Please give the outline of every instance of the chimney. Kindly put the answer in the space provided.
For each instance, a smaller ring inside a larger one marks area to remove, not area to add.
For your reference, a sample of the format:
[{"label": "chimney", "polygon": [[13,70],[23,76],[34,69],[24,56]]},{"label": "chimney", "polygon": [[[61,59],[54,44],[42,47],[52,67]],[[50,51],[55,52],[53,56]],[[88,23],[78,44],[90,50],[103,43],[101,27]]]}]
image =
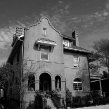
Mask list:
[{"label": "chimney", "polygon": [[24,29],[20,27],[21,28],[17,27],[16,30],[16,36],[19,36],[24,35]]},{"label": "chimney", "polygon": [[72,38],[76,39],[75,38],[75,31],[73,31],[72,34]]},{"label": "chimney", "polygon": [[78,46],[79,46],[79,42],[78,35],[74,30],[72,33],[72,38],[74,39],[73,44],[73,45]]},{"label": "chimney", "polygon": [[79,40],[78,33],[75,34],[76,42],[76,46],[79,46]]}]

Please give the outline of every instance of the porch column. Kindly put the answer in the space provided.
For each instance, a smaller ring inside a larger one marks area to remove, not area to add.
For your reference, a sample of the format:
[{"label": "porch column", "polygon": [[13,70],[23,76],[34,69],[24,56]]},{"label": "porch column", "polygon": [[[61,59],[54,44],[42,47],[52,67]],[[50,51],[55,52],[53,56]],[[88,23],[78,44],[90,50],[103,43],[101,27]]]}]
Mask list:
[{"label": "porch column", "polygon": [[39,90],[39,80],[36,80],[35,83],[35,90]]},{"label": "porch column", "polygon": [[55,90],[55,80],[52,80],[52,90]]}]

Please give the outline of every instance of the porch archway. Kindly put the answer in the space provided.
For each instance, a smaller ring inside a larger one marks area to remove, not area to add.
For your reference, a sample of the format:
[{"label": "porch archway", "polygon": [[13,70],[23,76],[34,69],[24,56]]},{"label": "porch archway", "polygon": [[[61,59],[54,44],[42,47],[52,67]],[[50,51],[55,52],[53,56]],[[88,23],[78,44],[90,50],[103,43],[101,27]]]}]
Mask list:
[{"label": "porch archway", "polygon": [[47,73],[42,73],[39,78],[39,90],[42,91],[51,91],[51,76]]}]

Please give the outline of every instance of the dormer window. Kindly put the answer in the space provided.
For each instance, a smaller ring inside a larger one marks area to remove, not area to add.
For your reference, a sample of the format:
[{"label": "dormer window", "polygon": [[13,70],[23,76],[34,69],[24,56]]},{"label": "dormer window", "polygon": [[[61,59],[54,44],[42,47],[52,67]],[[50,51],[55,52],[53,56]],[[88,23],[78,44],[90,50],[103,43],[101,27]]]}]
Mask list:
[{"label": "dormer window", "polygon": [[70,47],[70,41],[68,40],[63,40],[63,45],[66,47]]}]

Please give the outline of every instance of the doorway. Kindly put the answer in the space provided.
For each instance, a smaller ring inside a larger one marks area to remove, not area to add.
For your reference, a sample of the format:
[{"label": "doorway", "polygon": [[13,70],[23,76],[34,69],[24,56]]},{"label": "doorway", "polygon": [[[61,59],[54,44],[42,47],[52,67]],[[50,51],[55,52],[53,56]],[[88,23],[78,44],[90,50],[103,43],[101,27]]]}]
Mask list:
[{"label": "doorway", "polygon": [[39,78],[39,87],[40,91],[51,91],[51,76],[47,73],[42,73]]}]

